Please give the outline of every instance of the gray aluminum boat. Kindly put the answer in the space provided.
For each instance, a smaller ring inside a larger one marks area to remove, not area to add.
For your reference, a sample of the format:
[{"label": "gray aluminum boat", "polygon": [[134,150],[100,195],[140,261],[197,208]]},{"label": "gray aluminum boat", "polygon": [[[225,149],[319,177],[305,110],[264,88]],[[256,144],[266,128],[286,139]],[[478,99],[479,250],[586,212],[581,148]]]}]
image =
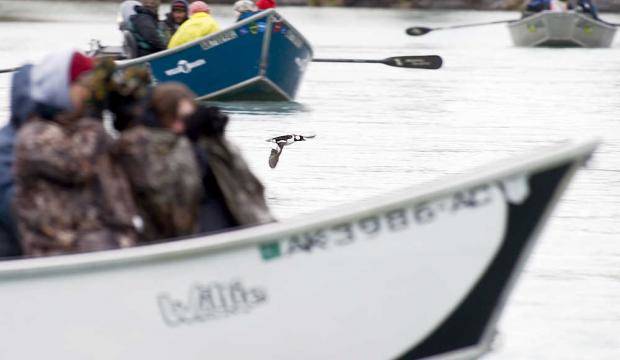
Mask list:
[{"label": "gray aluminum boat", "polygon": [[516,46],[520,46],[531,47],[535,46],[562,47],[610,47],[614,37],[616,30],[615,26],[596,20],[587,15],[575,12],[560,12],[544,11],[509,24],[508,25],[513,41]]}]

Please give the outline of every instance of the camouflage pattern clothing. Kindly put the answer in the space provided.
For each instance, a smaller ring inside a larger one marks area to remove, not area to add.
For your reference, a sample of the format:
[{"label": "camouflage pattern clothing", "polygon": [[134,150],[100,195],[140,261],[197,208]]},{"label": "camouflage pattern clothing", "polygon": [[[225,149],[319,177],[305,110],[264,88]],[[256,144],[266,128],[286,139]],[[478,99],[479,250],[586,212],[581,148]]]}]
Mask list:
[{"label": "camouflage pattern clothing", "polygon": [[23,247],[26,255],[35,256],[55,255],[72,252],[91,251],[133,246],[138,238],[134,225],[137,215],[127,180],[121,169],[114,165],[110,157],[111,141],[100,122],[90,119],[82,119],[74,123],[50,121],[34,118],[21,128],[16,139],[14,168],[16,184],[16,193],[14,203]]},{"label": "camouflage pattern clothing", "polygon": [[227,206],[235,221],[241,226],[256,225],[275,221],[267,206],[264,194],[264,187],[260,181],[250,170],[237,148],[222,136],[202,136],[197,143],[198,150],[205,152],[208,164],[215,178]]},{"label": "camouflage pattern clothing", "polygon": [[177,135],[163,128],[147,127],[140,125],[123,132],[118,140],[116,152],[120,163],[128,174],[133,193],[144,221],[144,238],[150,241],[194,234],[197,230],[198,205],[202,196],[202,190],[199,171],[190,143],[184,136]]}]

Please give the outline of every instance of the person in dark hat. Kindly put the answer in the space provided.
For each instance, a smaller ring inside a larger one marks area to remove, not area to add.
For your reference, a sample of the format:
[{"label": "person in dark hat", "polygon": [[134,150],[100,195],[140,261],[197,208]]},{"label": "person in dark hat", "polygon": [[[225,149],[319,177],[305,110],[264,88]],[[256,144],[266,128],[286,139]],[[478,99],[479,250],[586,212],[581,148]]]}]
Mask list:
[{"label": "person in dark hat", "polygon": [[167,43],[177,30],[182,23],[188,19],[188,9],[189,5],[187,0],[173,0],[171,6],[171,11],[165,15],[166,17],[163,23],[164,32],[167,40],[166,43]]}]

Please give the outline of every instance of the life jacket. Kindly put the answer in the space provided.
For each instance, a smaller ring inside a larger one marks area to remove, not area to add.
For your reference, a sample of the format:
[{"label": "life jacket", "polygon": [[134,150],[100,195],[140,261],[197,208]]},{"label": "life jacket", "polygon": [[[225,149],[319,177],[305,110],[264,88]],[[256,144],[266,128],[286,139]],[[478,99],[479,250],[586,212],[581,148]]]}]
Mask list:
[{"label": "life jacket", "polygon": [[200,12],[194,14],[180,26],[168,44],[168,48],[172,48],[180,46],[184,44],[201,38],[205,36],[220,31],[220,26],[212,16],[204,12]]}]

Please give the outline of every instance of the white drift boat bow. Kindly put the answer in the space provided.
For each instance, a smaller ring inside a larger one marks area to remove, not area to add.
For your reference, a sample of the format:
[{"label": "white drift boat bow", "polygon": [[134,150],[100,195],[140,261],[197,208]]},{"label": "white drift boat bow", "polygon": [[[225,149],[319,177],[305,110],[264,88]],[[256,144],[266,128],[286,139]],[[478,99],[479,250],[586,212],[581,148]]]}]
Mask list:
[{"label": "white drift boat bow", "polygon": [[138,248],[35,259],[0,261],[1,359],[305,359],[474,358],[488,351],[495,329],[495,323],[509,291],[549,213],[574,173],[595,150],[595,142],[563,145],[490,166],[466,176],[399,191],[386,196],[289,221]]}]

